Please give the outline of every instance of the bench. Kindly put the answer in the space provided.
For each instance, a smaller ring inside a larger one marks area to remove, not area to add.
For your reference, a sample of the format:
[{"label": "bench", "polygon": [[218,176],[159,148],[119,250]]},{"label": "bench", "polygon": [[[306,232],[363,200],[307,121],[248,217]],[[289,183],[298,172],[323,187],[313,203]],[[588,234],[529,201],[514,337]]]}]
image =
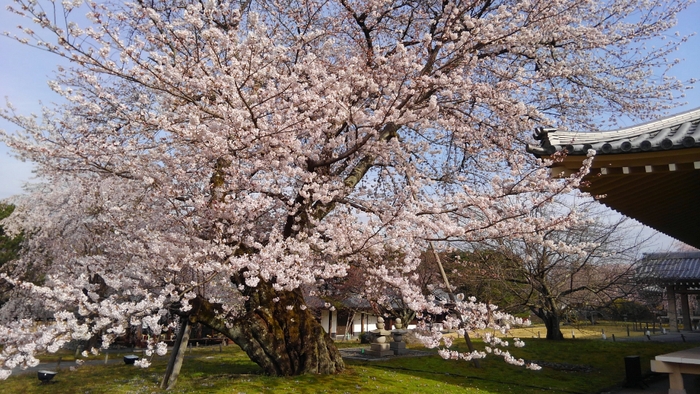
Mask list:
[{"label": "bench", "polygon": [[700,348],[693,348],[656,356],[651,362],[651,370],[654,372],[669,374],[669,394],[687,394],[683,382],[682,374],[693,374],[700,375]]}]

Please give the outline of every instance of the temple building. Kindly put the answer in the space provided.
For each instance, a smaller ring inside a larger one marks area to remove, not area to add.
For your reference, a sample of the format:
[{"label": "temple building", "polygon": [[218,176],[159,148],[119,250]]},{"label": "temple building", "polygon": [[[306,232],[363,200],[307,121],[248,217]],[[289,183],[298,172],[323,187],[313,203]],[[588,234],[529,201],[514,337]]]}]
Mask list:
[{"label": "temple building", "polygon": [[[567,153],[563,160],[556,162],[551,166],[552,176],[567,176],[578,171],[589,149],[597,151],[590,172],[584,179],[586,184],[581,190],[599,198],[600,202],[625,215],[700,250],[700,108],[632,127],[612,131],[596,132],[573,132],[549,128],[538,128],[534,135],[540,144],[528,145],[527,150],[538,157],[546,158],[559,151]],[[646,280],[665,287],[669,302],[669,317],[672,330],[676,327],[676,294],[680,294],[683,325],[686,330],[692,328],[687,295],[700,293],[700,253],[648,255],[642,265]]]},{"label": "temple building", "polygon": [[[678,320],[682,321],[684,330],[691,331],[697,325],[699,317],[693,315],[688,298],[689,294],[700,295],[700,252],[677,252],[675,253],[657,253],[647,254],[639,263],[637,271],[637,277],[640,282],[653,286],[657,286],[665,289],[668,305],[669,328],[673,331],[678,331]],[[677,316],[678,307],[676,294],[680,294],[681,314]]]}]

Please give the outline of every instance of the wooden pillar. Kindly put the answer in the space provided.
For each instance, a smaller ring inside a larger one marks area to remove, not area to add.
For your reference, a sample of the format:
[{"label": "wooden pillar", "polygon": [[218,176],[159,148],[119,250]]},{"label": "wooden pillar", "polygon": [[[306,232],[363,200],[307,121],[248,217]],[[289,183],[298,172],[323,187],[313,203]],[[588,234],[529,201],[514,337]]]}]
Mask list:
[{"label": "wooden pillar", "polygon": [[333,311],[331,310],[329,310],[328,331],[328,335],[332,337],[332,329],[333,315]]},{"label": "wooden pillar", "polygon": [[337,327],[339,311],[337,310],[330,316],[332,316],[331,325],[331,330],[332,338],[334,338],[335,340],[337,333]]},{"label": "wooden pillar", "polygon": [[690,315],[690,311],[688,297],[687,289],[685,286],[680,289],[681,301],[682,319],[683,323],[684,331],[692,331],[692,323]]},{"label": "wooden pillar", "polygon": [[675,332],[679,331],[677,321],[676,294],[673,285],[667,286],[668,317],[669,315],[669,328],[671,332]]}]

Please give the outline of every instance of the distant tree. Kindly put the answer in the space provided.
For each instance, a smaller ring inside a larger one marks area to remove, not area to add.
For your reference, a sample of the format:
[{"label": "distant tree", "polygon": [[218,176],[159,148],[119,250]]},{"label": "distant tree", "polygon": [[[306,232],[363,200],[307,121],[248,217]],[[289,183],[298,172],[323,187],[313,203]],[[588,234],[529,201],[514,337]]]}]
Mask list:
[{"label": "distant tree", "polygon": [[24,237],[22,233],[12,236],[6,234],[1,221],[11,215],[15,208],[15,206],[11,204],[0,203],[0,268],[5,267],[8,262],[17,259],[21,247],[21,243]]},{"label": "distant tree", "polygon": [[[10,273],[12,270],[11,262],[18,258],[24,236],[22,233],[11,236],[6,233],[1,221],[9,216],[10,216],[15,209],[15,205],[0,203],[0,272]],[[0,305],[4,304],[8,297],[8,293],[12,287],[4,279],[0,279]]]},{"label": "distant tree", "polygon": [[[501,253],[486,249],[477,249],[470,251],[460,250],[440,253],[440,258],[447,276],[453,293],[461,293],[476,297],[484,302],[498,305],[500,309],[512,313],[522,313],[523,307],[510,291],[511,284],[507,284],[499,277],[488,272],[494,268],[504,266],[506,257]],[[433,281],[440,287],[444,288],[444,283],[441,278],[437,278]],[[438,268],[434,259],[428,259],[427,264],[435,266],[436,273]]]},{"label": "distant tree", "polygon": [[[550,229],[539,232],[540,240],[506,239],[483,246],[466,255],[467,265],[478,270],[476,275],[500,282],[504,287],[500,290],[501,294],[508,293],[512,300],[527,308],[544,322],[547,330],[547,339],[564,339],[559,324],[572,313],[594,318],[594,314],[633,293],[637,287],[633,277],[635,264],[640,248],[650,237],[642,237],[640,227],[625,217],[611,219],[606,208],[586,203],[580,214],[589,219],[568,228]],[[553,215],[551,208],[533,211],[533,215]]]},{"label": "distant tree", "polygon": [[641,302],[635,299],[618,299],[611,303],[606,309],[609,316],[616,320],[641,321],[645,320],[648,321],[653,320],[656,316],[653,308],[655,305],[647,303]]}]

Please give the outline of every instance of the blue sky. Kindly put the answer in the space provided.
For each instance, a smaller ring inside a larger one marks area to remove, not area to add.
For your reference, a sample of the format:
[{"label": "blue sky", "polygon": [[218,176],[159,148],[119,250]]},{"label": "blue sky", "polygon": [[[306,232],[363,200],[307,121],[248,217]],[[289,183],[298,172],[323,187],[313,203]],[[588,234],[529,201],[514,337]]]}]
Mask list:
[{"label": "blue sky", "polygon": [[[5,37],[0,37],[0,102],[3,106],[7,96],[21,114],[40,113],[39,102],[50,103],[59,98],[49,89],[46,81],[52,78],[53,71],[62,59],[39,50],[23,45]],[[0,142],[0,200],[22,192],[22,185],[32,179],[31,164],[19,161],[11,156],[8,148]],[[681,80],[700,79],[700,39],[697,35],[690,38],[674,56],[683,62],[670,73]],[[668,35],[678,32],[682,35],[689,35],[700,29],[700,4],[695,3],[679,16],[678,24]],[[8,4],[9,0],[3,0],[0,12],[0,31],[10,31],[16,26],[26,22],[6,11],[4,5]],[[700,107],[700,87],[686,91],[686,96],[674,112],[679,112]],[[14,126],[0,119],[0,129],[13,130]]]}]

